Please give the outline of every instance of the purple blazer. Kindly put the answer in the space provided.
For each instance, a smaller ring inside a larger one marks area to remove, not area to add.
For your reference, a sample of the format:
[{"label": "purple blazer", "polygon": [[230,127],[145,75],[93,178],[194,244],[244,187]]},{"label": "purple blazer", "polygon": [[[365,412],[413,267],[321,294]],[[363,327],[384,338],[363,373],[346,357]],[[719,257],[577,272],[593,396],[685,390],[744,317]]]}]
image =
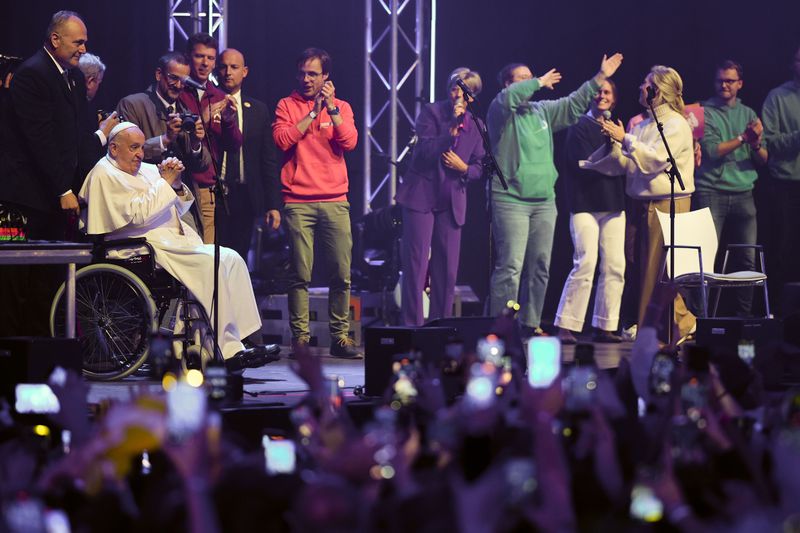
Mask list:
[{"label": "purple blazer", "polygon": [[[414,149],[412,161],[400,184],[395,198],[398,203],[411,210],[423,212],[429,212],[435,209],[450,208],[457,225],[462,226],[465,222],[467,197],[466,192],[466,181],[479,179],[482,174],[482,160],[485,153],[480,135],[470,113],[466,113],[462,131],[456,137],[452,137],[449,130],[452,111],[452,104],[448,99],[430,104],[423,107],[416,121],[415,127],[418,140]],[[457,172],[444,166],[441,155],[451,148],[469,167],[467,173],[462,176]]]}]

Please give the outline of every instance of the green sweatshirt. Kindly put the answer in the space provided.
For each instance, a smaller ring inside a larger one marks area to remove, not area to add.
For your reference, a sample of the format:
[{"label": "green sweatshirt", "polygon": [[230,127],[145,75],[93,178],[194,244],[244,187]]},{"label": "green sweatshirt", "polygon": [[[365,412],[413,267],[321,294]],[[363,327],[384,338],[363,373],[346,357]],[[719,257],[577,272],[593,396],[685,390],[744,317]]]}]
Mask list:
[{"label": "green sweatshirt", "polygon": [[555,197],[554,185],[558,175],[553,159],[553,133],[574,124],[586,111],[592,99],[600,88],[593,78],[586,82],[577,90],[568,96],[556,100],[530,101],[530,97],[541,88],[537,78],[512,84],[500,92],[492,102],[488,111],[487,122],[490,138],[497,161],[508,182],[509,190],[504,192],[498,178],[492,180],[492,193],[496,200],[518,203],[551,200]]},{"label": "green sweatshirt", "polygon": [[752,190],[758,175],[752,160],[753,150],[748,144],[744,144],[722,157],[718,156],[718,147],[720,143],[734,139],[744,131],[749,123],[757,117],[755,112],[737,99],[733,106],[729,106],[718,98],[712,98],[703,102],[705,127],[704,135],[700,142],[702,150],[702,163],[695,173],[695,190],[731,192],[742,192]]},{"label": "green sweatshirt", "polygon": [[795,180],[800,180],[800,81],[790,81],[774,89],[768,94],[762,109],[762,120],[764,127],[764,136],[769,154],[768,166],[773,177],[778,179]]}]

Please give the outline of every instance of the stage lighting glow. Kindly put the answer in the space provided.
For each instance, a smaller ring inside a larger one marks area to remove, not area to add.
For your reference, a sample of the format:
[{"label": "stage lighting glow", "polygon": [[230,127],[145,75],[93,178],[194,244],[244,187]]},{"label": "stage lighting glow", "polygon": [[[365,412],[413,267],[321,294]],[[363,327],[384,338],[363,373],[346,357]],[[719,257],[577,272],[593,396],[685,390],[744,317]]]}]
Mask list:
[{"label": "stage lighting glow", "polygon": [[187,372],[186,376],[186,380],[189,385],[196,388],[202,386],[204,379],[203,375],[201,371],[197,369],[192,369]]}]

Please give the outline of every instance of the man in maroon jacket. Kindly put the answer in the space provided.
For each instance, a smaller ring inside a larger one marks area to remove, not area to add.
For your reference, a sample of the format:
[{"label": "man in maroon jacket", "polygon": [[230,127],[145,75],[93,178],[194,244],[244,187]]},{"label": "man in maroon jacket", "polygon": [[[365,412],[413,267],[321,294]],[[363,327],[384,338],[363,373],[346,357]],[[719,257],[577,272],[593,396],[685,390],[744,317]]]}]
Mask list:
[{"label": "man in maroon jacket", "polygon": [[224,151],[237,151],[241,148],[243,139],[238,123],[237,102],[232,96],[226,94],[209,82],[209,75],[213,72],[219,47],[216,39],[205,33],[196,33],[189,38],[186,51],[191,67],[190,80],[184,83],[184,89],[179,98],[182,104],[193,113],[199,115],[205,126],[206,136],[210,145],[212,163],[206,171],[192,173],[192,181],[196,199],[201,218],[204,244],[214,243],[214,209],[216,205],[213,188],[216,178],[222,170],[222,155]]}]

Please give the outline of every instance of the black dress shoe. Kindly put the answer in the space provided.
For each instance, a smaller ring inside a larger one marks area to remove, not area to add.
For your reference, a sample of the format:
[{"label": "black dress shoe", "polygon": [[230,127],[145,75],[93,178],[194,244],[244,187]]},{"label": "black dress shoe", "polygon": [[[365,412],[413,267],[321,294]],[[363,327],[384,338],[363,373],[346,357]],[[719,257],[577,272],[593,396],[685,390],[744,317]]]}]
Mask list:
[{"label": "black dress shoe", "polygon": [[257,368],[280,359],[279,355],[280,349],[277,345],[272,344],[270,345],[253,347],[244,349],[225,361],[226,369],[231,372],[241,371],[247,368]]}]

